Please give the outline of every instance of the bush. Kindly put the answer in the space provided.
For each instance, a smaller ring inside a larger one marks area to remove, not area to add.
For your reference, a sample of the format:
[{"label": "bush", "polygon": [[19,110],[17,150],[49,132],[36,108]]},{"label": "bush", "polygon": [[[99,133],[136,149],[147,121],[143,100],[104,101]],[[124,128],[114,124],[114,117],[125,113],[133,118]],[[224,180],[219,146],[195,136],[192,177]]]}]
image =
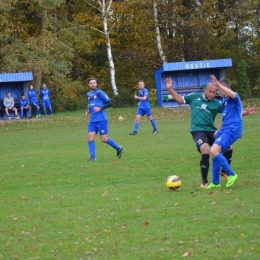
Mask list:
[{"label": "bush", "polygon": [[116,96],[112,97],[111,100],[113,104],[114,107],[131,107],[136,105],[136,102],[134,98],[134,94],[131,89],[124,89],[120,90],[120,91],[118,96]]},{"label": "bush", "polygon": [[246,70],[247,65],[246,61],[242,59],[242,60],[239,61],[237,73],[237,84],[236,89],[241,98],[242,99],[249,98],[251,95],[251,93],[249,81]]}]

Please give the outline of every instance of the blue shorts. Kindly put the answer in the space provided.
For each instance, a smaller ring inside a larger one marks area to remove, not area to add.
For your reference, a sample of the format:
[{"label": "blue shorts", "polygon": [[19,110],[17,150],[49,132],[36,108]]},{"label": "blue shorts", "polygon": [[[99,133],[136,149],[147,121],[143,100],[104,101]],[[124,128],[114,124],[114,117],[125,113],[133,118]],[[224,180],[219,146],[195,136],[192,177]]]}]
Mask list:
[{"label": "blue shorts", "polygon": [[45,100],[47,101],[42,101],[42,106],[43,108],[47,107],[51,107],[51,104],[49,100]]},{"label": "blue shorts", "polygon": [[101,135],[106,135],[108,132],[108,121],[99,121],[97,122],[89,122],[88,127],[88,133],[91,132],[95,132],[100,134]]},{"label": "blue shorts", "polygon": [[151,110],[150,108],[144,109],[138,108],[136,115],[146,116],[144,115],[148,116],[151,116],[152,115]]},{"label": "blue shorts", "polygon": [[238,137],[225,132],[224,133],[220,131],[219,133],[218,131],[216,138],[215,136],[215,140],[214,144],[216,144],[220,146],[221,146],[221,153],[224,153],[227,149],[231,147],[231,146],[238,138]]}]

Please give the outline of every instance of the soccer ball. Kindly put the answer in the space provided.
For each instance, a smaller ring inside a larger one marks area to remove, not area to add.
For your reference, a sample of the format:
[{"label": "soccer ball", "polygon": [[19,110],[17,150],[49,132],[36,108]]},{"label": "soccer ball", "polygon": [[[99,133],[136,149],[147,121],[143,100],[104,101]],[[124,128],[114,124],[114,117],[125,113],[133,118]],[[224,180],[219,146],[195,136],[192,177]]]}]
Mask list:
[{"label": "soccer ball", "polygon": [[124,119],[123,117],[119,116],[118,120],[121,121]]},{"label": "soccer ball", "polygon": [[181,185],[181,179],[176,175],[170,175],[172,176],[168,176],[165,181],[166,187],[172,190],[177,190]]}]

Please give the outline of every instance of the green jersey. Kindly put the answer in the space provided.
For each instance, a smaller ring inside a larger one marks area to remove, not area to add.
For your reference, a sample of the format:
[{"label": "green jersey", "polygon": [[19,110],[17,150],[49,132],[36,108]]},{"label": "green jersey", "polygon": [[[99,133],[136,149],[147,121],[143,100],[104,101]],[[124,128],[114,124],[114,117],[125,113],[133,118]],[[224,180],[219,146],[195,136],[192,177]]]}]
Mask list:
[{"label": "green jersey", "polygon": [[199,131],[204,131],[215,132],[217,129],[214,124],[214,121],[218,113],[220,113],[222,109],[222,102],[216,99],[211,100],[207,100],[204,96],[204,95],[197,93],[192,93],[184,96],[183,97],[185,104],[189,104],[191,109],[191,121],[190,132]]}]

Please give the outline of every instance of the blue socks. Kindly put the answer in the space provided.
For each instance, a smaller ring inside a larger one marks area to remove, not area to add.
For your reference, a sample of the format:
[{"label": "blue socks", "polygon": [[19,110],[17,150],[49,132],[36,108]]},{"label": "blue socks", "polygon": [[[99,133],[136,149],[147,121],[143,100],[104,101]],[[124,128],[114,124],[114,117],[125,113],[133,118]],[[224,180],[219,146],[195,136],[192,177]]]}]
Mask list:
[{"label": "blue socks", "polygon": [[[92,141],[88,141],[88,145],[89,151],[91,158],[96,159],[96,151],[95,144],[94,140]],[[119,150],[120,148],[120,147],[115,141],[110,138],[108,138],[107,143],[109,145],[115,149],[115,150]]]},{"label": "blue socks", "polygon": [[134,125],[134,131],[137,132],[138,132],[139,127],[140,123],[138,122],[137,121]]},{"label": "blue socks", "polygon": [[154,130],[157,130],[156,123],[154,119],[150,120],[150,121],[152,125]]},{"label": "blue socks", "polygon": [[53,111],[51,106],[50,108],[49,106],[50,114],[53,115]]},{"label": "blue socks", "polygon": [[[137,132],[138,132],[139,126],[140,126],[140,122],[135,122],[134,127],[134,131]],[[156,123],[154,119],[150,120],[150,121],[152,125],[154,130],[157,130]]]},{"label": "blue socks", "polygon": [[218,185],[220,182],[220,170],[221,166],[220,165],[216,159],[217,158],[212,158],[212,183],[216,185]]},{"label": "blue socks", "polygon": [[[53,115],[53,112],[52,107],[49,107],[50,114]],[[47,109],[45,108],[43,108],[44,112],[44,115],[47,116]]]},{"label": "blue socks", "polygon": [[228,162],[224,156],[220,153],[214,158],[212,158],[212,179],[213,184],[219,184],[219,177],[221,166],[224,169],[225,173],[229,176],[234,176],[235,174],[231,168]]},{"label": "blue socks", "polygon": [[108,144],[114,148],[114,149],[119,150],[120,148],[120,147],[115,141],[110,138],[108,138],[107,143]]},{"label": "blue socks", "polygon": [[94,141],[88,141],[89,152],[91,157],[91,158],[95,159],[96,158],[96,154],[95,143]]}]

